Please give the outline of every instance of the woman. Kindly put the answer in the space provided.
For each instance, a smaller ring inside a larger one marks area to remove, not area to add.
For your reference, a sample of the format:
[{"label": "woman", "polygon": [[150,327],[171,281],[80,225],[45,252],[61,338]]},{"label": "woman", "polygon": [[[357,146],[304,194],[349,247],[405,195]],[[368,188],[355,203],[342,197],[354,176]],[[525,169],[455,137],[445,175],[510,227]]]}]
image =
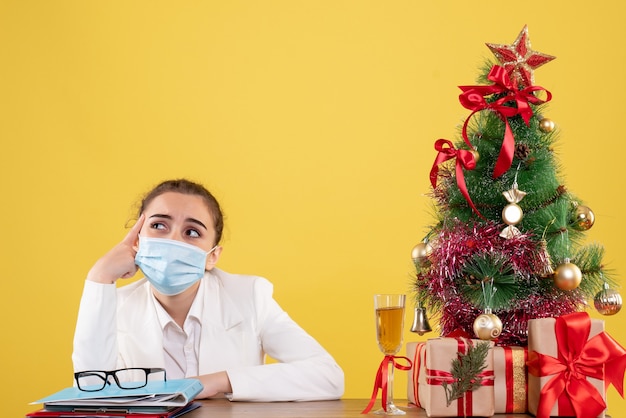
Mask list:
[{"label": "woman", "polygon": [[[183,179],[162,182],[146,195],[141,204],[138,221],[122,241],[96,262],[87,275],[80,306],[74,340],[73,362],[75,371],[116,369],[134,367],[164,367],[168,378],[198,377],[204,388],[197,398],[225,396],[234,401],[287,401],[337,399],[344,393],[344,373],[331,356],[284,312],[272,297],[272,284],[262,277],[229,274],[215,267],[223,248],[219,245],[223,227],[223,218],[218,201],[201,185]],[[117,287],[116,280],[133,277],[139,266],[146,277],[127,286]],[[265,353],[279,362],[264,365]]]}]

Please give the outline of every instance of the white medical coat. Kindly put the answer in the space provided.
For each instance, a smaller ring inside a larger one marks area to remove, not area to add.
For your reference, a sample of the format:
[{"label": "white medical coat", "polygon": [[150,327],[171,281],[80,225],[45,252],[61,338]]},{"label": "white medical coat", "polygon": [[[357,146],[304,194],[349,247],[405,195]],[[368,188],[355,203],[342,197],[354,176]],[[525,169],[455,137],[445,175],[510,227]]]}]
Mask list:
[{"label": "white medical coat", "polygon": [[[339,399],[344,392],[344,373],[325,349],[290,318],[272,297],[273,285],[262,277],[229,274],[215,268],[203,276],[201,283],[204,288],[204,303],[198,364],[200,375],[226,370],[233,390],[228,396],[232,401],[297,401]],[[152,298],[150,285],[145,278],[131,284],[117,288],[115,284],[102,284],[86,281],[80,305],[74,340],[73,362],[75,371],[94,370],[110,370],[129,367],[165,367],[162,331]],[[265,353],[279,362],[264,365]]]}]

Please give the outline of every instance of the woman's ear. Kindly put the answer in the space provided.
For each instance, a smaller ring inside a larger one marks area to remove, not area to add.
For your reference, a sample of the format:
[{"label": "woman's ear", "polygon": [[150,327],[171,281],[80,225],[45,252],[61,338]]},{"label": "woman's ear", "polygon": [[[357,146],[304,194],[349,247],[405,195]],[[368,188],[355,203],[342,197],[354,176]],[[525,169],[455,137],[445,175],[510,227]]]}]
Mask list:
[{"label": "woman's ear", "polygon": [[205,268],[208,271],[213,269],[217,263],[221,254],[223,247],[219,246],[216,246],[215,249],[208,254],[207,257]]}]

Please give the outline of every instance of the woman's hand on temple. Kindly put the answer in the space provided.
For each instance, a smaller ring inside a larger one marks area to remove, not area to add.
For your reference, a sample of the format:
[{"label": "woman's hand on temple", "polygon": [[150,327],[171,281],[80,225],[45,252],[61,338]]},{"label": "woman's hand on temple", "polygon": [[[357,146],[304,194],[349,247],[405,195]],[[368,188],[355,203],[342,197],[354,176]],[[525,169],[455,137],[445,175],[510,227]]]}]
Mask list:
[{"label": "woman's hand on temple", "polygon": [[142,214],[123,240],[98,260],[90,270],[87,276],[87,280],[107,284],[115,283],[118,278],[130,278],[137,272],[138,268],[135,263],[135,258],[139,233],[144,223],[144,215]]}]

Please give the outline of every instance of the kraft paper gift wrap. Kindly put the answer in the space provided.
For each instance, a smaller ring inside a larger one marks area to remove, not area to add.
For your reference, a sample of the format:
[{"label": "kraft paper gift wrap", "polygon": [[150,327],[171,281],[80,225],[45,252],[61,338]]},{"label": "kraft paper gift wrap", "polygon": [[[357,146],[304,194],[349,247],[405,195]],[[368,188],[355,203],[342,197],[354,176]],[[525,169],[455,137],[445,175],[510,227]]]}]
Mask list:
[{"label": "kraft paper gift wrap", "polygon": [[590,318],[586,312],[578,312],[555,318],[549,318],[529,320],[528,375],[529,383],[528,404],[529,412],[540,418],[546,418],[550,416],[577,416],[582,418],[605,417],[606,405],[606,397],[605,388],[612,383],[622,395],[626,352],[622,346],[604,332],[604,321]]},{"label": "kraft paper gift wrap", "polygon": [[419,401],[419,396],[417,392],[419,385],[417,384],[419,371],[424,372],[424,368],[419,366],[423,365],[424,357],[425,342],[409,342],[406,346],[406,355],[412,362],[412,366],[409,372],[408,378],[407,397],[410,403],[417,405],[418,407],[422,407]]},{"label": "kraft paper gift wrap", "polygon": [[493,352],[489,349],[485,364],[485,368],[482,373],[483,385],[473,391],[466,392],[464,396],[447,405],[445,389],[442,385],[442,381],[453,382],[450,373],[452,361],[458,357],[459,352],[466,353],[470,344],[484,343],[484,341],[461,338],[436,338],[427,340],[425,343],[407,344],[407,356],[413,360],[415,369],[411,371],[408,393],[410,401],[425,409],[428,417],[450,417],[465,416],[490,417],[494,415],[493,359]]},{"label": "kraft paper gift wrap", "polygon": [[508,347],[493,347],[494,373],[495,413],[525,413],[527,410],[527,370],[526,366],[527,356],[527,347],[512,346]]}]

